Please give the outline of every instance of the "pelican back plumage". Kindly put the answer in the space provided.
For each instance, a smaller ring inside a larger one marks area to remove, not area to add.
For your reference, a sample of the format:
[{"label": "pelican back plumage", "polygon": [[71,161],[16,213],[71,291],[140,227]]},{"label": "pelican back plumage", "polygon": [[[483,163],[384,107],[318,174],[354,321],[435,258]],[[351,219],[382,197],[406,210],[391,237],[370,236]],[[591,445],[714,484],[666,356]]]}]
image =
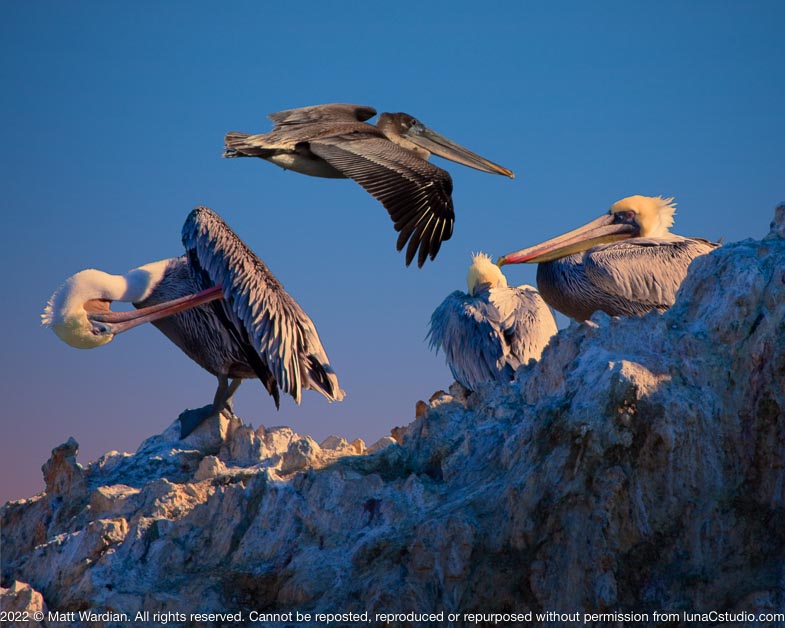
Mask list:
[{"label": "pelican back plumage", "polygon": [[469,390],[476,390],[479,385],[489,382],[508,383],[512,380],[518,367],[540,357],[542,351],[557,330],[552,314],[535,288],[526,285],[508,286],[504,276],[485,253],[475,253],[467,278],[469,292],[455,291],[448,296],[432,314],[427,338],[432,349],[443,349],[450,369],[456,380]]},{"label": "pelican back plumage", "polygon": [[597,309],[613,316],[621,315],[626,316],[642,315],[654,309],[664,311],[673,305],[678,290],[687,274],[688,267],[694,258],[712,251],[720,245],[704,239],[673,236],[667,239],[651,238],[636,238],[594,247],[585,252],[573,254],[560,259],[538,264],[537,285],[543,297],[555,309],[579,321],[587,320]]}]

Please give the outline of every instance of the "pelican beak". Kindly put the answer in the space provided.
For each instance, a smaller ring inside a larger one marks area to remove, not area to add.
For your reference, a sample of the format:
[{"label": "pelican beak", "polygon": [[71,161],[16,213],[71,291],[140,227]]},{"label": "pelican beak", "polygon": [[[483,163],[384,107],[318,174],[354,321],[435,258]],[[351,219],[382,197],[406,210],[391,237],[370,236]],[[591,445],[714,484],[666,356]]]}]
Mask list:
[{"label": "pelican beak", "polygon": [[115,335],[145,323],[158,320],[217,299],[223,298],[223,291],[222,286],[218,285],[198,293],[144,308],[126,312],[113,312],[109,310],[109,301],[88,301],[84,307],[94,328],[94,333]]},{"label": "pelican beak", "polygon": [[636,224],[616,222],[615,216],[609,213],[602,216],[576,229],[536,245],[500,257],[497,261],[497,266],[520,263],[539,263],[559,259],[574,253],[585,251],[597,245],[635,237],[639,236],[639,228]]},{"label": "pelican beak", "polygon": [[512,171],[490,161],[455,143],[438,133],[421,124],[415,124],[405,133],[405,137],[420,147],[431,153],[460,164],[489,173],[501,174],[513,179],[515,175]]}]

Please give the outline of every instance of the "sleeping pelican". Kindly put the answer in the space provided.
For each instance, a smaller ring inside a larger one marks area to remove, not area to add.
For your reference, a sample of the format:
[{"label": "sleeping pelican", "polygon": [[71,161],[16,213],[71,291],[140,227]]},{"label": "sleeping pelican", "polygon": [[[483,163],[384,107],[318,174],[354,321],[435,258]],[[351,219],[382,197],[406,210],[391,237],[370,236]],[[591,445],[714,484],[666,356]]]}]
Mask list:
[{"label": "sleeping pelican", "polygon": [[253,135],[231,132],[226,135],[224,157],[260,157],[283,168],[318,177],[353,179],[383,204],[388,211],[398,232],[397,250],[401,250],[408,240],[406,266],[410,264],[418,250],[418,266],[422,267],[427,257],[434,259],[442,243],[452,236],[454,214],[452,198],[452,180],[449,173],[426,161],[433,154],[473,168],[514,178],[513,172],[487,160],[440,135],[406,113],[381,113],[375,126],[364,122],[377,114],[372,107],[347,104],[327,104],[287,110],[268,115],[276,125],[271,133]]},{"label": "sleeping pelican", "polygon": [[613,204],[608,213],[577,229],[534,246],[502,256],[497,265],[517,263],[538,263],[537,283],[544,300],[557,310],[579,321],[589,318],[598,309],[610,315],[641,315],[653,309],[664,311],[673,305],[678,290],[687,273],[688,266],[695,257],[708,253],[720,245],[700,238],[688,238],[669,233],[676,207],[672,198],[637,196],[625,198]]},{"label": "sleeping pelican", "polygon": [[[107,344],[117,334],[150,321],[195,362],[218,378],[218,388],[211,405],[181,416],[181,438],[185,437],[205,419],[231,407],[231,398],[243,379],[259,378],[279,407],[279,389],[300,403],[302,387],[319,392],[330,401],[341,401],[344,397],[312,321],[263,263],[215,212],[205,207],[197,207],[187,217],[181,234],[187,255],[147,264],[120,276],[92,269],[82,271],[71,277],[50,297],[41,321],[70,346],[87,349]],[[138,310],[129,312],[111,312],[111,301],[131,302]]]},{"label": "sleeping pelican", "polygon": [[518,367],[540,357],[542,351],[557,330],[554,319],[548,307],[535,289],[527,285],[508,287],[506,277],[485,253],[473,254],[473,260],[467,276],[468,294],[456,291],[449,295],[433,313],[428,334],[431,348],[443,348],[450,370],[457,381],[469,390],[475,390],[479,384],[487,382],[510,383]]}]

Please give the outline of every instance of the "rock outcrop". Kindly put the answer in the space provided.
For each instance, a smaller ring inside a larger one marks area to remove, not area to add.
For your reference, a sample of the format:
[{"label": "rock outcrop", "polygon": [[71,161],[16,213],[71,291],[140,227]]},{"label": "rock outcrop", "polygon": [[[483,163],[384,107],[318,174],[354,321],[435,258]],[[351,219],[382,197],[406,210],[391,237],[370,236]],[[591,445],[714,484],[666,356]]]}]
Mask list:
[{"label": "rock outcrop", "polygon": [[[628,320],[599,315],[558,333],[537,363],[522,367],[510,387],[488,386],[468,395],[457,386],[418,406],[418,419],[371,447],[332,436],[321,444],[283,428],[250,428],[235,417],[220,417],[179,441],[177,424],[144,442],[135,454],[111,452],[84,468],[77,463],[74,439],[54,449],[44,468],[47,492],[2,508],[2,609],[104,612],[108,626],[125,613],[132,622],[137,613],[234,613],[237,624],[251,623],[273,613],[282,625],[298,623],[293,613],[366,613],[373,624],[381,613],[410,614],[388,622],[392,625],[419,625],[422,613],[460,614],[454,625],[510,625],[512,617],[471,621],[465,613],[517,614],[554,612],[639,613],[670,612],[785,613],[785,207],[780,207],[766,239],[729,244],[694,262],[673,309]],[[682,614],[667,625],[687,623]]]}]

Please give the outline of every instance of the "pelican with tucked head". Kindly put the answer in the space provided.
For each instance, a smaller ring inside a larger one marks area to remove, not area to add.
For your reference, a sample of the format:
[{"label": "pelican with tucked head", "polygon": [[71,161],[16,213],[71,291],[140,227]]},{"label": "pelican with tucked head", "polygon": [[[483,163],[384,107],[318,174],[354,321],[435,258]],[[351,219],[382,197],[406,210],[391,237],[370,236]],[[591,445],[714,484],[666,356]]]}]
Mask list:
[{"label": "pelican with tucked head", "polygon": [[514,377],[517,368],[533,359],[537,360],[557,328],[551,312],[536,290],[528,285],[510,287],[501,271],[485,253],[475,253],[467,276],[468,292],[456,291],[449,295],[433,313],[428,334],[431,348],[444,350],[447,362],[455,379],[467,389],[475,390],[479,384],[489,382],[509,383]]},{"label": "pelican with tucked head", "polygon": [[259,157],[283,168],[312,176],[331,178],[351,178],[382,203],[390,215],[398,233],[397,250],[401,250],[407,242],[406,266],[416,257],[421,268],[427,258],[434,259],[442,243],[452,236],[454,220],[451,179],[450,174],[427,161],[432,154],[475,169],[514,178],[513,172],[488,160],[440,135],[409,114],[403,113],[381,113],[375,126],[364,122],[377,114],[372,107],[348,104],[325,104],[288,110],[268,115],[276,125],[270,133],[252,135],[244,133],[231,132],[226,135],[224,157]]},{"label": "pelican with tucked head", "polygon": [[[217,377],[219,383],[212,405],[181,415],[181,437],[185,437],[205,419],[231,407],[231,398],[243,379],[259,378],[279,407],[279,391],[290,394],[299,405],[303,388],[319,392],[330,401],[341,401],[344,396],[312,321],[263,263],[214,211],[199,206],[190,213],[183,227],[182,238],[187,255],[146,264],[123,275],[113,275],[94,269],[84,270],[72,276],[51,296],[42,316],[42,323],[53,330],[63,341],[76,348],[89,349],[107,344],[118,334],[150,321],[196,363]],[[113,301],[131,302],[138,310],[126,312],[112,312],[109,307]]]},{"label": "pelican with tucked head", "polygon": [[536,245],[502,256],[496,264],[538,263],[537,284],[544,299],[557,310],[579,321],[589,318],[594,311],[601,310],[610,315],[641,315],[653,309],[663,311],[670,307],[693,259],[711,251],[720,245],[701,238],[688,238],[670,233],[676,206],[672,198],[637,196],[625,198],[613,204],[607,213],[579,228]]}]

